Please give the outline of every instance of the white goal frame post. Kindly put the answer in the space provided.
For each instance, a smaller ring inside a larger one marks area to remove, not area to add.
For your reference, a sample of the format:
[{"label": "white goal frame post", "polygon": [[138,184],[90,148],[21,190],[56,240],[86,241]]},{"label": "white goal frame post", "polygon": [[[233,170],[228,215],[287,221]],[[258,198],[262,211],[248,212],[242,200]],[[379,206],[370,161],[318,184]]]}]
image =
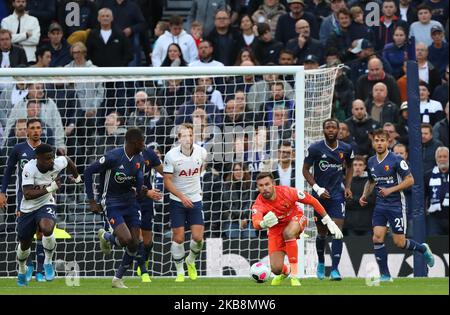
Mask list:
[{"label": "white goal frame post", "polygon": [[[0,84],[9,83],[16,81],[27,83],[40,82],[44,83],[65,82],[76,82],[78,77],[87,81],[91,78],[96,81],[136,81],[160,78],[179,78],[207,76],[211,77],[228,76],[261,75],[280,74],[293,76],[295,80],[295,153],[295,187],[300,190],[311,190],[305,186],[305,181],[302,174],[303,158],[309,143],[305,143],[305,105],[307,98],[306,76],[311,75],[330,74],[332,87],[333,90],[339,67],[331,68],[321,68],[313,70],[305,70],[303,66],[256,66],[248,67],[233,66],[229,67],[122,67],[68,68],[5,68],[0,70]],[[305,238],[303,237],[298,241],[299,247],[299,277],[310,276],[315,266],[309,266],[309,272],[305,272],[308,258],[316,261],[316,257],[312,258],[306,257]],[[325,98],[329,97],[329,113],[327,118],[331,117],[333,92],[331,95],[320,95]],[[312,238],[313,235],[306,235],[306,238]],[[313,253],[310,248],[309,254]],[[322,102],[327,103],[328,99]]]}]

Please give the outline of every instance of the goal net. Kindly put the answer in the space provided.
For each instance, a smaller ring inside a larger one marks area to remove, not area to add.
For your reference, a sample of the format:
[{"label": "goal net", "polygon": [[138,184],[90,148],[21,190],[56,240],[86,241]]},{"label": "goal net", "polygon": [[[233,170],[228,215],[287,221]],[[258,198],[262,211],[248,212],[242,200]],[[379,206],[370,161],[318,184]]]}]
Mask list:
[{"label": "goal net", "polygon": [[[146,144],[154,148],[161,158],[176,144],[177,126],[187,121],[194,124],[194,141],[208,150],[208,167],[202,175],[205,230],[205,246],[197,266],[200,276],[248,276],[249,267],[257,261],[267,259],[267,233],[252,229],[250,208],[256,197],[255,176],[262,171],[275,172],[279,183],[307,190],[301,171],[305,150],[310,143],[322,138],[321,122],[330,117],[337,67],[304,71],[303,67],[274,67],[177,68],[88,68],[20,69],[2,69],[0,76],[0,132],[2,136],[0,156],[0,176],[2,180],[15,144],[25,141],[26,133],[23,123],[29,118],[38,117],[43,123],[43,141],[52,144],[60,154],[66,154],[73,159],[82,173],[87,165],[103,156],[106,151],[123,145],[126,128],[140,127],[146,135]],[[62,276],[76,269],[80,276],[112,276],[122,257],[123,249],[115,249],[110,257],[104,257],[98,245],[97,230],[106,226],[104,217],[90,212],[83,185],[75,185],[63,174],[63,185],[57,194],[57,250],[54,258],[57,275]],[[154,245],[150,258],[150,276],[174,276],[175,272],[170,253],[171,236],[167,191],[162,201],[154,203],[153,229]],[[17,245],[16,222],[16,168],[7,187],[8,206],[0,210],[0,276],[17,276],[16,250]],[[299,242],[301,249],[299,253],[301,276],[314,275],[316,261],[313,210],[305,208],[309,221],[307,230]],[[154,187],[164,191],[162,177],[154,172],[148,172]],[[19,158],[19,168],[27,162]],[[136,271],[132,270],[126,275],[134,275]],[[35,264],[33,243],[32,256]]]}]

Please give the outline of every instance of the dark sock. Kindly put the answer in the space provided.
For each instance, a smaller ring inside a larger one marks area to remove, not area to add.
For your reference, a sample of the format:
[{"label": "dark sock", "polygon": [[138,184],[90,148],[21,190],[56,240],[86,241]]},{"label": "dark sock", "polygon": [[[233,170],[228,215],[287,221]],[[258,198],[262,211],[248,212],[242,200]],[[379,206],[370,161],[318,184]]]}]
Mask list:
[{"label": "dark sock", "polygon": [[145,246],[144,247],[144,255],[143,257],[145,262],[147,262],[149,260],[150,254],[152,250],[153,246],[153,242],[152,241],[149,245]]},{"label": "dark sock", "polygon": [[36,244],[36,253],[37,267],[36,272],[41,273],[43,272],[43,266],[45,258],[44,248],[42,244],[42,241],[38,240]]},{"label": "dark sock", "polygon": [[331,252],[332,256],[332,270],[337,270],[341,257],[343,245],[343,243],[342,239],[333,239],[332,242]]},{"label": "dark sock", "polygon": [[381,276],[382,275],[389,276],[390,278],[390,273],[388,268],[387,257],[387,252],[384,243],[374,243],[374,249],[376,260],[378,264]]},{"label": "dark sock", "polygon": [[412,251],[417,251],[423,254],[424,253],[426,252],[426,247],[423,245],[411,239],[407,239],[406,238],[404,250],[405,249]]},{"label": "dark sock", "polygon": [[318,258],[318,262],[320,263],[324,263],[325,261],[325,256],[324,258],[325,253],[326,237],[326,236],[317,235],[316,240],[316,247]]},{"label": "dark sock", "polygon": [[123,256],[121,264],[115,274],[115,277],[121,279],[125,273],[130,267],[137,253],[136,252],[132,253],[129,252],[128,249],[126,249]]},{"label": "dark sock", "polygon": [[141,274],[148,273],[148,272],[145,265],[144,255],[145,255],[144,251],[144,247],[142,242],[140,242],[139,245],[137,254],[135,258],[136,261],[141,270]]}]

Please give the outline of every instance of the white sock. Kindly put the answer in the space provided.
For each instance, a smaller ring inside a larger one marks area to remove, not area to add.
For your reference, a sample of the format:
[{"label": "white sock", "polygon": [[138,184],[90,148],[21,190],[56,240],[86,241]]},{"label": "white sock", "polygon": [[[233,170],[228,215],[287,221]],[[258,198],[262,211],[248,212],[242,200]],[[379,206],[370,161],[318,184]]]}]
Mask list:
[{"label": "white sock", "polygon": [[42,242],[45,254],[45,257],[44,264],[51,264],[53,260],[53,255],[56,248],[56,241],[54,235],[54,234],[51,235],[47,237],[43,235]]},{"label": "white sock", "polygon": [[28,249],[24,251],[21,249],[21,245],[19,244],[16,251],[19,268],[19,273],[21,274],[25,274],[27,269],[26,263],[29,255],[30,255],[31,251],[31,248],[28,248]]},{"label": "white sock", "polygon": [[189,254],[187,258],[187,262],[190,264],[195,263],[195,261],[200,254],[201,251],[203,247],[204,241],[202,240],[199,242],[197,242],[191,239],[190,244],[190,250]]},{"label": "white sock", "polygon": [[177,275],[182,274],[184,275],[184,269],[183,260],[185,255],[184,244],[179,244],[173,241],[171,247],[171,253],[176,266],[177,271]]}]

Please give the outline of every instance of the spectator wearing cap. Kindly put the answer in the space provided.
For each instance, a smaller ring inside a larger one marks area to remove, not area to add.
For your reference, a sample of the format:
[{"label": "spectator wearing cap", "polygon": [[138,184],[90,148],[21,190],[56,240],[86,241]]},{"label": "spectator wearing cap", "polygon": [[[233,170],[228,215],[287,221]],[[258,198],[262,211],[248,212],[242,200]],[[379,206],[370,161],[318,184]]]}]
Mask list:
[{"label": "spectator wearing cap", "polygon": [[203,26],[204,34],[209,34],[214,28],[214,17],[217,10],[226,8],[226,0],[192,0],[191,8],[186,21],[185,29],[191,29],[192,22],[196,21],[200,22]]},{"label": "spectator wearing cap", "polygon": [[381,126],[379,123],[370,117],[366,110],[366,107],[363,101],[359,99],[355,99],[352,104],[352,116],[344,121],[347,125],[357,144],[357,151],[354,153],[357,154],[367,156],[371,154],[372,150],[372,147],[369,135],[372,131],[377,129]]},{"label": "spectator wearing cap", "polygon": [[283,15],[286,14],[286,10],[285,6],[279,3],[279,0],[264,0],[264,3],[252,14],[252,19],[255,24],[264,23],[269,24],[270,30],[272,37],[275,37],[275,34],[279,18]]},{"label": "spectator wearing cap", "polygon": [[73,21],[77,23],[62,23],[68,18],[72,15],[73,17],[74,11],[73,6],[74,0],[63,0],[58,6],[58,11],[57,13],[58,19],[56,20],[61,21],[64,33],[67,37],[69,39],[72,34],[76,32],[81,32],[77,34],[84,34],[85,31],[89,29],[94,29],[98,23],[97,18],[98,8],[96,2],[92,1],[80,0],[76,1],[77,9],[79,9],[80,14],[78,18]]},{"label": "spectator wearing cap", "polygon": [[351,14],[349,10],[345,8],[339,10],[337,16],[339,24],[339,27],[335,29],[328,38],[326,45],[328,47],[336,47],[339,52],[342,61],[346,62],[354,59],[354,55],[350,52],[353,42],[358,39],[364,38],[368,36],[368,31],[367,26],[352,22]]},{"label": "spectator wearing cap", "polygon": [[329,37],[333,32],[333,31],[339,27],[339,24],[337,15],[340,9],[345,8],[346,4],[344,0],[330,0],[332,13],[330,15],[323,19],[321,26],[320,25],[319,39],[324,46],[325,46]]},{"label": "spectator wearing cap", "polygon": [[388,99],[396,104],[400,104],[400,94],[398,86],[396,81],[393,76],[385,72],[384,69],[383,64],[380,59],[374,57],[369,60],[368,65],[368,73],[363,75],[357,80],[355,97],[358,99],[362,99],[371,101],[372,95],[373,86],[377,83],[382,82],[387,86],[388,94]]},{"label": "spectator wearing cap", "polygon": [[407,102],[403,102],[400,107],[399,112],[399,118],[398,122],[396,126],[396,129],[399,135],[398,141],[403,144],[408,145],[409,141],[409,137],[408,118],[408,104]]},{"label": "spectator wearing cap", "polygon": [[414,22],[417,21],[417,14],[416,10],[415,5],[411,5],[411,0],[399,0],[399,10],[398,15],[402,20],[406,22],[410,25]]},{"label": "spectator wearing cap", "polygon": [[372,27],[371,30],[374,36],[375,49],[378,51],[382,50],[386,45],[393,42],[393,38],[394,30],[399,26],[403,27],[407,34],[409,27],[407,23],[400,19],[396,16],[397,8],[395,0],[384,0],[382,6],[382,11],[383,15],[381,17],[378,25]]},{"label": "spectator wearing cap", "polygon": [[312,37],[317,39],[319,30],[318,24],[315,16],[309,12],[304,11],[305,5],[303,0],[288,0],[289,12],[285,14],[280,17],[276,26],[276,30],[275,39],[281,42],[286,45],[290,39],[296,38],[299,33],[297,30],[296,23],[301,19],[307,21],[310,28],[310,33]]},{"label": "spectator wearing cap", "polygon": [[22,67],[27,65],[27,58],[24,49],[18,46],[12,44],[12,35],[10,31],[5,29],[0,29],[0,52],[1,50],[0,59],[0,68],[7,68]]},{"label": "spectator wearing cap", "polygon": [[235,63],[239,50],[240,34],[235,30],[231,27],[230,13],[225,10],[217,10],[215,17],[215,28],[207,35],[205,39],[209,41],[213,44],[214,50],[214,59],[222,63],[226,66],[231,66]]},{"label": "spectator wearing cap", "polygon": [[432,15],[432,19],[437,21],[444,25],[448,22],[449,14],[449,4],[448,0],[424,0],[423,3],[427,5],[431,8]]},{"label": "spectator wearing cap", "polygon": [[445,72],[444,77],[441,84],[435,88],[435,89],[432,95],[432,99],[438,101],[442,104],[446,104],[449,100],[449,88],[448,84],[449,80],[449,65],[447,65],[446,68]]},{"label": "spectator wearing cap", "polygon": [[354,85],[356,85],[358,78],[362,75],[368,73],[368,62],[371,58],[376,57],[382,61],[384,70],[388,73],[392,72],[391,66],[387,60],[381,56],[377,56],[373,44],[367,39],[360,39],[356,41],[356,46],[350,50],[351,53],[356,55],[358,59],[351,63],[350,70],[350,77]]},{"label": "spectator wearing cap", "polygon": [[440,26],[436,25],[431,28],[432,45],[430,45],[428,49],[429,53],[428,59],[438,70],[440,74],[441,78],[444,77],[446,67],[449,63],[448,58],[449,60],[449,46],[447,42],[444,42],[444,30]]},{"label": "spectator wearing cap", "polygon": [[422,4],[417,7],[418,20],[411,25],[409,35],[411,37],[415,37],[416,43],[424,43],[427,47],[432,44],[431,31],[432,27],[437,25],[443,28],[441,23],[432,19],[432,12],[430,7],[426,4]]},{"label": "spectator wearing cap", "polygon": [[258,38],[252,43],[252,49],[254,52],[256,58],[261,65],[266,65],[270,63],[277,63],[279,58],[280,53],[283,48],[283,44],[273,39],[269,24],[265,23],[258,23],[257,26]]},{"label": "spectator wearing cap", "polygon": [[48,33],[49,43],[48,47],[49,47],[51,52],[52,58],[50,65],[50,67],[60,67],[64,66],[69,63],[72,59],[70,52],[70,46],[66,41],[64,37],[63,30],[60,24],[55,22],[50,25],[48,29],[49,29]]},{"label": "spectator wearing cap", "polygon": [[35,52],[40,39],[41,34],[39,22],[37,18],[29,15],[26,11],[26,1],[13,0],[12,3],[14,10],[12,14],[4,18],[1,22],[1,28],[9,30],[12,35],[12,43],[18,45],[24,49],[26,54],[28,63],[32,63],[36,61]]},{"label": "spectator wearing cap", "polygon": [[309,54],[311,55],[307,55],[304,60],[304,66],[305,70],[309,70],[318,69],[320,65],[319,60],[315,55]]},{"label": "spectator wearing cap", "polygon": [[387,87],[383,82],[378,82],[373,86],[372,93],[372,97],[366,100],[366,105],[367,111],[373,119],[382,125],[388,122],[391,123],[398,123],[398,106],[392,102],[388,98],[388,92]]},{"label": "spectator wearing cap", "polygon": [[416,58],[419,70],[419,79],[424,82],[428,84],[430,93],[431,94],[433,93],[435,88],[441,83],[440,75],[438,70],[428,59],[429,52],[428,51],[428,47],[423,43],[416,43]]},{"label": "spectator wearing cap", "polygon": [[301,19],[295,23],[295,27],[298,34],[297,38],[293,38],[287,43],[286,48],[292,51],[297,59],[297,64],[302,65],[306,56],[311,54],[316,56],[319,58],[319,62],[323,62],[323,53],[324,49],[320,41],[311,37],[310,27],[308,21]]},{"label": "spectator wearing cap", "polygon": [[433,128],[433,137],[438,140],[442,142],[444,146],[449,147],[449,104],[447,101],[445,108],[445,118],[444,118],[438,122],[437,122]]},{"label": "spectator wearing cap", "polygon": [[430,93],[427,84],[424,82],[420,82],[419,85],[420,107],[420,111],[422,119],[422,123],[427,123],[433,126],[440,120],[444,118],[443,106],[440,102],[430,99]]},{"label": "spectator wearing cap", "polygon": [[407,54],[407,34],[404,28],[399,25],[394,31],[393,38],[393,42],[385,45],[382,54],[384,59],[386,59],[390,65],[392,69],[392,74],[396,80],[401,77],[405,74],[403,70],[403,65],[406,60]]}]

